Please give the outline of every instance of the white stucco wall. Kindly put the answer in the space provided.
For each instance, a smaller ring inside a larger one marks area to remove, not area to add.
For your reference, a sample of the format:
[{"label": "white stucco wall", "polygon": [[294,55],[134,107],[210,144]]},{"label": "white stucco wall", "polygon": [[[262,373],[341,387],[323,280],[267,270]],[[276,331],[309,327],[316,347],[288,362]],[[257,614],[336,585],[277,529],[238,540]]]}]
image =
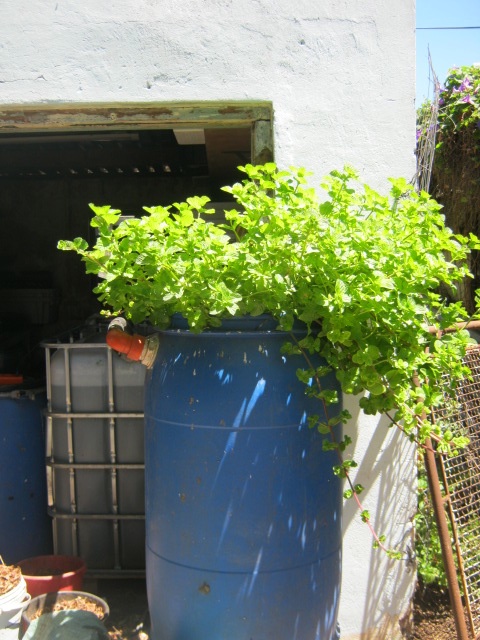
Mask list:
[{"label": "white stucco wall", "polygon": [[[281,165],[304,165],[319,176],[348,162],[357,168],[366,181],[382,189],[388,176],[414,175],[414,61],[414,0],[241,0],[18,0],[0,3],[0,104],[18,104],[78,102],[126,102],[216,100],[271,100],[274,108],[276,161]],[[403,563],[394,563],[372,548],[370,535],[351,502],[345,507],[344,570],[340,616],[343,640],[382,640],[399,638],[398,617],[405,613],[412,592],[414,575]],[[413,454],[396,432],[385,429],[372,438],[377,420],[360,415],[351,399],[347,403],[360,428],[355,443],[355,455],[360,463],[359,480],[369,488],[364,499],[379,532],[386,534],[388,543],[406,549],[415,502]]]}]

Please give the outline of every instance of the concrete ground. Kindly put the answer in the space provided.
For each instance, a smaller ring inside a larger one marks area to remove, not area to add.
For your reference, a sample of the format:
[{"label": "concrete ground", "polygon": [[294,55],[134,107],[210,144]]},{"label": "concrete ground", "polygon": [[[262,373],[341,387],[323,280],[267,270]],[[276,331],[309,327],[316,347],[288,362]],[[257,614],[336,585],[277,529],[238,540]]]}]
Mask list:
[{"label": "concrete ground", "polygon": [[115,579],[85,580],[83,587],[85,591],[98,595],[108,603],[110,610],[110,615],[105,623],[112,640],[149,640],[149,618],[145,579],[117,578]]}]

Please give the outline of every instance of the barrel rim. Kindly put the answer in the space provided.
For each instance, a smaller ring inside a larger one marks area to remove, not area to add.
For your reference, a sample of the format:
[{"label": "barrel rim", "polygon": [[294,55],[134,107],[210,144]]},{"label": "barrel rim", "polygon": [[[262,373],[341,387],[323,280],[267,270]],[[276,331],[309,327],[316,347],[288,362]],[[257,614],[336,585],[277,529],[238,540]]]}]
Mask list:
[{"label": "barrel rim", "polygon": [[167,328],[157,330],[161,334],[173,334],[186,335],[194,337],[225,335],[243,337],[261,334],[282,335],[287,336],[292,335],[305,334],[309,331],[306,324],[299,320],[295,320],[294,325],[291,330],[279,329],[279,320],[270,314],[263,314],[256,316],[247,315],[228,318],[222,318],[220,326],[216,327],[209,326],[199,332],[192,331],[189,327],[187,318],[179,314],[174,314],[171,319],[171,325]]}]

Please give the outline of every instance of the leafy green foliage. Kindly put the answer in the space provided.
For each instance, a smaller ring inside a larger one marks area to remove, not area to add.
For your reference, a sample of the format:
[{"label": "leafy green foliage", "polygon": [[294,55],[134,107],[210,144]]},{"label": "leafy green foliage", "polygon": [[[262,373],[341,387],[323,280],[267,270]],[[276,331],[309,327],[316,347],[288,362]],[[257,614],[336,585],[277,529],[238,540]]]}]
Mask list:
[{"label": "leafy green foliage", "polygon": [[[437,148],[440,150],[444,145],[447,138],[462,130],[471,128],[476,135],[476,140],[480,142],[480,132],[478,125],[480,118],[480,66],[466,66],[450,70],[444,85],[440,93],[439,125],[440,137]],[[477,158],[479,157],[477,148]]]},{"label": "leafy green foliage", "polygon": [[[352,168],[331,172],[321,183],[327,195],[321,203],[308,183],[305,169],[283,171],[272,164],[242,167],[248,178],[225,189],[241,206],[225,212],[226,223],[216,224],[208,221],[208,197],[195,197],[168,207],[148,207],[144,216],[119,223],[119,210],[91,205],[95,215],[91,223],[99,232],[93,249],[83,240],[60,241],[59,249],[76,251],[85,262],[87,272],[105,276],[94,291],[113,314],[122,314],[136,323],[146,319],[164,328],[174,313],[185,315],[193,332],[219,323],[224,316],[269,313],[278,319],[280,329],[289,330],[297,318],[316,331],[289,349],[320,353],[335,372],[345,393],[364,394],[360,402],[365,413],[392,412],[410,434],[418,427],[420,413],[442,401],[440,379],[446,371],[454,381],[469,372],[461,363],[469,337],[465,330],[436,337],[427,330],[430,324],[440,330],[468,317],[460,303],[447,304],[438,292],[440,285],[452,286],[469,273],[464,261],[478,240],[453,234],[444,224],[439,205],[424,192],[417,194],[404,179],[390,179],[390,193],[383,196],[359,181]],[[326,390],[307,384],[307,390],[326,406],[335,401]],[[306,382],[326,372],[306,369],[298,375]],[[430,424],[414,436],[424,440],[431,430]],[[443,446],[452,441],[448,433]],[[411,381],[418,376],[418,387]],[[439,426],[437,436],[443,437]]]},{"label": "leafy green foliage", "polygon": [[[417,152],[419,160],[419,182],[430,182],[429,191],[444,207],[447,225],[454,231],[467,235],[471,232],[480,236],[480,220],[478,214],[480,203],[480,66],[474,65],[451,69],[439,94],[438,105],[427,100],[417,112]],[[459,299],[470,313],[474,312],[476,307],[475,290],[479,287],[480,277],[480,254],[476,249],[469,258],[469,266],[473,277],[458,284],[456,289],[448,292],[453,299]],[[435,142],[431,179],[428,175],[430,168],[430,156]]]},{"label": "leafy green foliage", "polygon": [[473,65],[450,69],[443,87],[441,87],[439,95],[438,122],[431,122],[430,115],[432,107],[431,101],[426,100],[417,111],[417,140],[429,134],[429,130],[424,123],[436,128],[437,139],[436,152],[436,162],[441,161],[445,155],[449,151],[459,143],[464,141],[462,134],[470,129],[472,136],[470,154],[476,157],[477,163],[480,162],[479,147],[474,144],[480,142],[480,67]]},{"label": "leafy green foliage", "polygon": [[[310,332],[302,341],[285,345],[284,353],[304,353],[306,366],[297,372],[309,395],[317,398],[328,419],[310,416],[309,425],[331,435],[333,426],[350,418],[347,412],[331,416],[330,406],[336,401],[335,394],[322,388],[321,379],[329,371],[334,370],[344,393],[363,394],[359,404],[367,414],[386,413],[413,439],[423,443],[432,433],[446,451],[458,444],[448,428],[423,420],[424,413],[443,401],[441,377],[447,372],[453,383],[469,373],[462,360],[470,336],[465,329],[443,334],[442,329],[469,318],[461,303],[448,304],[439,292],[441,286],[452,287],[469,274],[466,259],[479,240],[456,235],[445,226],[439,205],[424,192],[418,193],[403,179],[390,179],[390,192],[384,196],[361,182],[352,167],[332,172],[321,182],[325,195],[322,201],[308,184],[306,169],[279,170],[273,162],[262,166],[240,167],[247,179],[225,189],[240,207],[225,211],[225,223],[217,224],[208,221],[208,197],[198,197],[167,207],[148,207],[144,216],[119,222],[119,210],[91,205],[95,215],[91,223],[98,231],[98,238],[92,249],[81,239],[59,242],[59,249],[76,251],[84,260],[87,272],[104,276],[94,292],[113,315],[123,315],[136,323],[146,320],[159,327],[167,327],[172,314],[180,313],[187,318],[192,332],[220,324],[222,318],[241,315],[272,314],[282,330],[289,331],[296,319],[304,322]],[[337,442],[333,439],[325,446],[338,451],[339,461],[333,472],[345,479],[356,463],[342,457],[350,439]],[[312,368],[308,358],[313,352],[325,358],[328,367]],[[351,484],[345,497],[358,496],[361,487]],[[361,508],[363,520],[369,522],[369,513]],[[433,325],[439,333],[433,335],[428,328]]]}]

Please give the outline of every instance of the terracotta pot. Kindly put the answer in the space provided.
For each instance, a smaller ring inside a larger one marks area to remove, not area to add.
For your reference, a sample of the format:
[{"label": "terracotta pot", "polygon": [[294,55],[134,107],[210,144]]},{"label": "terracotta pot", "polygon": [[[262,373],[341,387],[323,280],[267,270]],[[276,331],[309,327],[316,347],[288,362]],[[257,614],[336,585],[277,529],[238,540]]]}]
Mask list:
[{"label": "terracotta pot", "polygon": [[52,555],[39,556],[23,560],[18,563],[26,583],[28,592],[32,598],[44,594],[51,592],[64,591],[81,591],[83,584],[83,580],[86,569],[86,565],[81,558],[74,556]]}]

